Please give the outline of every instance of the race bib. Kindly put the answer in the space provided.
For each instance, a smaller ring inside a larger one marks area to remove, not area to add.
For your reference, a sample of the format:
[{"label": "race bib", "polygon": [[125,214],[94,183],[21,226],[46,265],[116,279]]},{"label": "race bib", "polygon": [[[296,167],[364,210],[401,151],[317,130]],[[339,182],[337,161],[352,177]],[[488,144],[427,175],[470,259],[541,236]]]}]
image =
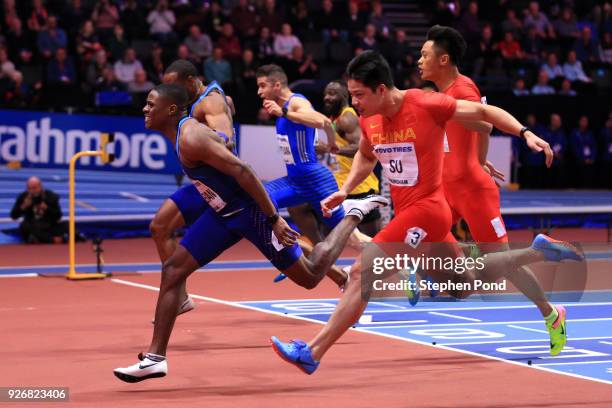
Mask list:
[{"label": "race bib", "polygon": [[295,161],[294,161],[288,136],[286,135],[281,135],[277,134],[277,138],[283,159],[286,164],[295,164]]},{"label": "race bib", "polygon": [[404,143],[384,144],[375,145],[373,151],[383,167],[383,172],[390,184],[398,186],[413,186],[417,184],[418,178],[418,164],[414,144],[411,142]]},{"label": "race bib", "polygon": [[215,212],[221,211],[227,204],[215,191],[200,181],[198,180],[192,180],[192,182],[195,186],[198,191],[203,198]]},{"label": "race bib", "polygon": [[444,153],[446,153],[450,152],[450,150],[447,135],[445,131],[444,136]]}]

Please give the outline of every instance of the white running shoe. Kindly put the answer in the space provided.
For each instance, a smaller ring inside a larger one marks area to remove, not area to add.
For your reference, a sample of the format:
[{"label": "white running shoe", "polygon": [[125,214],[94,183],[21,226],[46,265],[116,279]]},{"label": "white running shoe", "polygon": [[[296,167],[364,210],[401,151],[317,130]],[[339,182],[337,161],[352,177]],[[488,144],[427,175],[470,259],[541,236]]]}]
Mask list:
[{"label": "white running shoe", "polygon": [[[194,309],[195,307],[195,303],[192,298],[188,296],[186,300],[180,305],[179,310],[177,314],[177,316],[188,312]],[[150,323],[155,324],[155,320],[153,318]]]},{"label": "white running shoe", "polygon": [[[166,376],[168,370],[167,365],[167,360],[165,359],[161,361],[156,361],[146,356],[138,363],[128,367],[120,368],[116,368],[114,371],[114,375],[119,379],[125,382],[132,383],[140,382],[141,381],[152,378],[157,378]],[[140,354],[138,358],[142,357]]]},{"label": "white running shoe", "polygon": [[389,200],[382,196],[378,195],[370,195],[361,199],[348,199],[344,201],[343,206],[345,210],[346,216],[356,216],[361,220],[370,212],[375,209],[385,207],[389,205]]},{"label": "white running shoe", "polygon": [[343,285],[340,286],[340,292],[343,293],[346,289],[346,288],[350,281],[350,277],[351,267],[350,265],[345,267],[341,269],[347,274],[347,278]]}]

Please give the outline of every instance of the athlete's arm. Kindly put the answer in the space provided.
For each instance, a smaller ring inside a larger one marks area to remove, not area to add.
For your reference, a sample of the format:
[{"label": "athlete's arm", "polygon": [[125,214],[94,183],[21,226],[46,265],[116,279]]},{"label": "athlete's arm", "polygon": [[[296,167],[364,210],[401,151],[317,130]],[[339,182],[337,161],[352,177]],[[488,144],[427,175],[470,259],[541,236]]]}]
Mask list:
[{"label": "athlete's arm", "polygon": [[193,117],[201,123],[205,124],[212,129],[225,133],[228,137],[233,138],[233,125],[228,111],[229,107],[224,99],[223,95],[216,92],[212,92],[202,100],[196,107],[194,111]]},{"label": "athlete's arm", "polygon": [[[520,136],[520,131],[523,127],[519,121],[506,111],[493,105],[486,105],[478,103],[461,100],[456,100],[456,109],[451,119],[458,121],[469,121],[471,120],[488,122],[502,131],[516,136]],[[530,149],[537,152],[544,152],[546,159],[546,164],[549,168],[553,159],[553,153],[548,143],[531,131],[524,132],[525,141]]]},{"label": "athlete's arm", "polygon": [[343,202],[349,194],[371,174],[377,162],[376,158],[372,153],[372,147],[370,143],[366,138],[362,136],[359,145],[359,149],[356,153],[348,176],[341,189],[321,201],[322,214],[326,217],[330,217],[332,210]]},{"label": "athlete's arm", "polygon": [[354,157],[359,149],[359,144],[362,132],[359,124],[359,120],[356,115],[349,111],[348,111],[341,115],[336,122],[336,129],[344,133],[344,137],[349,143],[349,144],[339,149],[336,154],[348,157]]},{"label": "athlete's arm", "polygon": [[[182,138],[181,155],[190,162],[200,162],[211,166],[223,173],[233,177],[239,184],[254,200],[265,215],[269,217],[273,216],[277,213],[276,209],[264,187],[250,166],[227,150],[223,144],[218,141],[217,135],[203,125],[199,124],[187,129]],[[273,227],[276,236],[281,243],[286,246],[294,244],[299,234],[290,228],[282,218],[280,216]]]}]

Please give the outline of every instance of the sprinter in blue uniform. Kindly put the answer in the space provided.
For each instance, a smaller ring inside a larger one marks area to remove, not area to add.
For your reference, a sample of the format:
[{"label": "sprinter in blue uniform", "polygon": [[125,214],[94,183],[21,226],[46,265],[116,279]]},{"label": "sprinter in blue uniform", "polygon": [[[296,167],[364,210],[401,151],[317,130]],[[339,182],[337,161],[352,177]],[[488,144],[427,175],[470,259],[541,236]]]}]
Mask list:
[{"label": "sprinter in blue uniform", "polygon": [[146,127],[160,132],[175,145],[181,166],[209,207],[192,225],[173,253],[164,264],[156,311],[153,338],[147,354],[142,357],[141,361],[131,366],[114,370],[116,377],[127,382],[138,382],[149,378],[164,377],[167,372],[166,350],[181,300],[181,294],[187,278],[192,272],[211,261],[242,238],[248,239],[281,271],[298,284],[309,289],[316,286],[336,260],[353,230],[368,212],[389,203],[382,197],[376,196],[347,203],[346,217],[342,220],[326,240],[318,244],[307,259],[296,244],[298,235],[278,214],[276,206],[251,168],[228,150],[223,139],[208,127],[186,115],[187,94],[181,86],[163,83],[150,92],[144,110]]}]

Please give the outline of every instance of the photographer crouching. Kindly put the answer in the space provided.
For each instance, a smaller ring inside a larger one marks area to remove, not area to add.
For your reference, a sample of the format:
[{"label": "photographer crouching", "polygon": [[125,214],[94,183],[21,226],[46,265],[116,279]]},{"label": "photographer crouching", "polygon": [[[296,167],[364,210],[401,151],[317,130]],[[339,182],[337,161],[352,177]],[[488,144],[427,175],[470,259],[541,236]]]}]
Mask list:
[{"label": "photographer crouching", "polygon": [[28,243],[60,243],[65,242],[66,230],[66,225],[60,221],[62,216],[58,195],[52,191],[44,189],[41,180],[37,177],[30,177],[27,182],[27,190],[19,195],[11,211],[11,218],[15,220],[23,216],[23,220],[20,225],[20,232],[24,241]]}]

